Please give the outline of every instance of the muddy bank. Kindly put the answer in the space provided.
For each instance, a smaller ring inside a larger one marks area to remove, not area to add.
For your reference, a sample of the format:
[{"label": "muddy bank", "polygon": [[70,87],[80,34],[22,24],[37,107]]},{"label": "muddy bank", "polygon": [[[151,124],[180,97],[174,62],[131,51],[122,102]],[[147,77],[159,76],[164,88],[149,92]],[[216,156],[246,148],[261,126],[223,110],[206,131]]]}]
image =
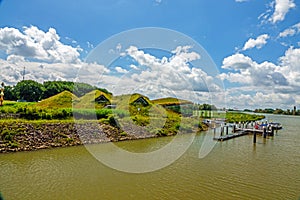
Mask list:
[{"label": "muddy bank", "polygon": [[131,134],[129,134],[113,126],[107,124],[96,122],[77,123],[71,122],[61,122],[63,123],[55,122],[40,123],[18,122],[11,123],[7,122],[0,122],[1,129],[0,146],[0,153],[8,152],[27,151],[50,148],[59,147],[73,146],[77,145],[110,142],[114,142],[126,140],[131,140],[144,138],[157,137],[156,135],[142,130],[135,130],[131,127],[127,127]]},{"label": "muddy bank", "polygon": [[[150,138],[168,136],[176,135],[179,130],[170,130],[165,127],[162,130],[158,131],[146,127],[138,126],[132,123],[122,123],[121,128],[107,123],[102,123],[98,121],[90,121],[74,122],[58,121],[54,122],[49,121],[45,122],[39,121],[19,121],[0,121],[0,153],[23,151],[29,151],[49,148],[73,146],[77,145],[102,143],[109,142],[115,142],[127,140],[132,140]],[[207,130],[208,126],[202,125],[201,127],[197,126],[190,129],[184,129],[180,130],[180,133],[190,133],[190,132]]]}]

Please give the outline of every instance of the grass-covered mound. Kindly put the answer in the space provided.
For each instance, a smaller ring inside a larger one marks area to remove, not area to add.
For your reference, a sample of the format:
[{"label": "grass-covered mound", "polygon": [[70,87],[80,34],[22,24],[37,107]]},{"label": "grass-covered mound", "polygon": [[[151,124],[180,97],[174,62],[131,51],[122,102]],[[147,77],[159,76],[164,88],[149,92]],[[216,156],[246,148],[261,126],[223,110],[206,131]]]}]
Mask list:
[{"label": "grass-covered mound", "polygon": [[168,110],[172,110],[172,111],[185,116],[191,116],[193,115],[193,111],[195,108],[193,102],[186,100],[176,98],[172,97],[166,97],[168,98],[164,98],[152,100],[152,101],[154,104],[162,106],[168,109]]},{"label": "grass-covered mound", "polygon": [[72,108],[73,101],[74,102],[78,102],[79,100],[79,98],[75,95],[68,91],[63,91],[63,92],[43,100],[42,101],[35,104],[36,107],[39,108],[51,108],[55,109],[60,108]]},{"label": "grass-covered mound", "polygon": [[58,120],[65,119],[71,119],[73,115],[72,112],[72,102],[78,99],[75,95],[68,91],[65,91],[58,94],[43,100],[40,102],[27,102],[5,101],[4,106],[0,107],[0,113],[2,113],[1,119],[14,118],[19,118],[29,120],[38,120],[43,119],[47,120],[60,119]]},{"label": "grass-covered mound", "polygon": [[149,98],[141,94],[135,93],[133,94],[126,94],[113,97],[112,102],[112,104],[116,105],[116,108],[119,109],[128,109],[129,106],[137,106],[141,107],[143,106],[145,107],[153,105]]},{"label": "grass-covered mound", "polygon": [[126,121],[133,121],[136,125],[143,126],[147,126],[150,122],[150,118],[151,110],[154,108],[149,98],[143,95],[136,93],[132,94],[129,94],[117,96],[113,97],[112,104],[115,105],[115,109],[114,113],[117,115],[116,117],[123,122]]},{"label": "grass-covered mound", "polygon": [[112,94],[103,92],[103,91],[98,90],[94,90],[90,92],[79,98],[77,102],[76,100],[73,105],[75,109],[76,108],[80,108],[94,109],[100,109],[105,107],[106,106],[111,104],[112,98]]},{"label": "grass-covered mound", "polygon": [[162,98],[153,100],[151,101],[155,104],[166,106],[170,106],[184,104],[193,104],[193,102],[186,100],[176,98],[172,97],[168,97],[166,98]]},{"label": "grass-covered mound", "polygon": [[[130,123],[131,122],[140,127],[144,127],[144,129],[152,134],[159,136],[176,135],[179,131],[189,133],[194,132],[201,131],[206,129],[198,119],[199,118],[186,117],[179,113],[167,108],[159,103],[163,102],[163,100],[154,102],[147,97],[143,95],[135,93],[130,95],[123,95],[113,98],[113,103],[115,103],[118,112],[122,111],[127,114],[122,116],[118,115],[116,119],[122,123],[125,127],[129,126],[131,130]],[[172,102],[172,105],[175,105],[174,102],[179,106],[178,102],[183,103],[191,103],[184,100],[178,100],[174,98],[169,98],[167,102]],[[166,104],[166,98],[164,102]]]}]

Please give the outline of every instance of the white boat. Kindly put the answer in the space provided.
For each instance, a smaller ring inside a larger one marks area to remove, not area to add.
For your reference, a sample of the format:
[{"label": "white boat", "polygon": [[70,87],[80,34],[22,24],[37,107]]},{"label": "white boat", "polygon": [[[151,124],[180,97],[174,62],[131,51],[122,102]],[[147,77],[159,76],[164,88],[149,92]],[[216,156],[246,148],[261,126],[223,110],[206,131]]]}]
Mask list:
[{"label": "white boat", "polygon": [[282,125],[280,123],[276,122],[272,122],[268,123],[269,126],[274,127],[275,130],[279,130],[282,129]]}]

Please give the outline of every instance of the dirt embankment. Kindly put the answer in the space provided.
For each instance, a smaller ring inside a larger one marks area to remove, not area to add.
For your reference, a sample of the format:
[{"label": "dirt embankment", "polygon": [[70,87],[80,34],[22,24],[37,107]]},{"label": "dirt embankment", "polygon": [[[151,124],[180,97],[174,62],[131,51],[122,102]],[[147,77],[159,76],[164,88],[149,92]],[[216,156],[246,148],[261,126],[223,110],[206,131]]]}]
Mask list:
[{"label": "dirt embankment", "polygon": [[21,122],[10,123],[6,122],[2,122],[0,125],[0,153],[22,151],[29,151],[57,147],[75,146],[76,145],[99,143],[108,142],[112,142],[145,138],[156,137],[156,134],[144,133],[139,130],[131,131],[131,134],[127,134],[120,129],[110,125],[97,122],[76,123],[68,122],[69,123],[63,122],[62,123],[56,122],[39,123]]},{"label": "dirt embankment", "polygon": [[50,121],[45,122],[39,121],[19,121],[0,121],[0,153],[23,151],[30,151],[34,150],[58,147],[63,147],[87,144],[94,144],[108,142],[114,142],[128,140],[132,140],[168,136],[176,135],[179,131],[182,134],[207,130],[208,127],[204,123],[200,127],[196,126],[191,128],[174,131],[173,129],[168,129],[164,127],[158,132],[146,126],[139,126],[132,123],[124,123],[113,126],[107,123],[102,123],[98,121],[80,121],[82,122]]}]

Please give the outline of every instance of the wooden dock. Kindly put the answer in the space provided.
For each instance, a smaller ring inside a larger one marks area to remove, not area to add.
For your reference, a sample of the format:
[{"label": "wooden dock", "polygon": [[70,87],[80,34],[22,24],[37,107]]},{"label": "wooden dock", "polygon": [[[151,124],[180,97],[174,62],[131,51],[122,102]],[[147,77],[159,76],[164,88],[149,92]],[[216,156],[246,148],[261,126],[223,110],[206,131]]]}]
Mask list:
[{"label": "wooden dock", "polygon": [[[254,133],[254,132],[258,134],[263,134],[263,129],[259,129],[247,128],[236,128],[235,132],[236,131],[237,132],[241,132]],[[267,133],[271,133],[271,131],[267,131]]]},{"label": "wooden dock", "polygon": [[[256,136],[259,135],[263,136],[265,139],[267,135],[270,136],[274,136],[274,128],[269,128],[265,127],[261,129],[256,129],[253,124],[252,126],[248,124],[246,126],[244,125],[238,127],[234,124],[235,125],[225,125],[227,124],[220,126],[220,135],[218,136],[216,136],[216,128],[214,131],[214,135],[213,140],[222,141],[223,141],[246,135],[251,134],[253,134],[253,142],[256,143]],[[229,133],[229,128],[230,126],[232,130],[230,131],[233,133]]]},{"label": "wooden dock", "polygon": [[231,139],[242,136],[250,134],[247,132],[239,132],[235,133],[226,135],[218,136],[219,137],[215,137],[212,139],[219,141],[223,141]]}]

